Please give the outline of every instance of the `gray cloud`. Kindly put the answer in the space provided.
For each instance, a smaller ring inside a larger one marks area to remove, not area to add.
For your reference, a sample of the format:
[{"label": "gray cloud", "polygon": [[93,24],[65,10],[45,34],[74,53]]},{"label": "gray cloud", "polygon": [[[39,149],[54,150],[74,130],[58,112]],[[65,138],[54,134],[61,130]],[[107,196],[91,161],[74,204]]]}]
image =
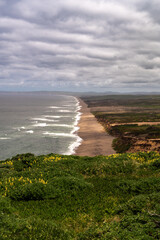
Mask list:
[{"label": "gray cloud", "polygon": [[159,41],[160,35],[160,19],[158,10],[160,6],[159,0],[147,1],[149,0],[111,0],[87,0],[83,1],[73,0],[58,0],[60,1],[48,0],[44,1],[40,0],[0,0],[0,90],[10,89],[31,90],[69,90],[79,89],[90,90],[112,90],[116,91],[137,90],[141,91],[158,89],[160,86],[160,45]]}]

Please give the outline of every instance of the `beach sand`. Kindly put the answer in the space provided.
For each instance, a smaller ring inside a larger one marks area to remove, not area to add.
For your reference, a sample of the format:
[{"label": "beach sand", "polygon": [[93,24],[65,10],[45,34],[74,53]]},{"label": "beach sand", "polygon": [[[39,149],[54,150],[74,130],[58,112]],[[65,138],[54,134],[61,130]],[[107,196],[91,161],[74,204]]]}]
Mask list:
[{"label": "beach sand", "polygon": [[82,108],[80,110],[82,114],[78,125],[80,129],[79,129],[77,133],[82,139],[83,140],[81,145],[76,149],[76,151],[75,155],[84,156],[88,156],[107,155],[114,154],[115,152],[112,148],[112,142],[114,138],[108,134],[105,131],[103,126],[99,123],[98,122],[94,116],[90,111],[90,110],[84,102],[80,99],[79,100],[80,104]]}]

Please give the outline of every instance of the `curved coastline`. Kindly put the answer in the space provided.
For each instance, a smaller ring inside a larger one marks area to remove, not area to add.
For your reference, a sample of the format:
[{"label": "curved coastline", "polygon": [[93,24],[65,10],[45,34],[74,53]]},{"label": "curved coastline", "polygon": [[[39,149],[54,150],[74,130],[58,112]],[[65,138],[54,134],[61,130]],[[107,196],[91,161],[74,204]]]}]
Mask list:
[{"label": "curved coastline", "polygon": [[76,106],[77,106],[76,113],[77,113],[73,126],[74,124],[74,127],[72,131],[69,133],[71,134],[77,139],[72,143],[69,145],[68,150],[65,154],[64,152],[64,155],[74,155],[76,151],[77,148],[81,145],[82,139],[77,133],[79,129],[79,126],[78,125],[82,114],[80,110],[81,110],[81,107],[79,99],[76,97],[75,96],[76,103],[77,101]]},{"label": "curved coastline", "polygon": [[85,102],[80,98],[78,98],[81,108],[81,117],[78,123],[79,128],[77,132],[78,135],[82,140],[78,147],[76,147],[75,155],[84,156],[89,156],[91,157],[101,155],[107,155],[114,154],[115,152],[112,147],[112,142],[114,138],[108,134],[106,132],[103,126],[97,121],[95,117],[90,111]]}]

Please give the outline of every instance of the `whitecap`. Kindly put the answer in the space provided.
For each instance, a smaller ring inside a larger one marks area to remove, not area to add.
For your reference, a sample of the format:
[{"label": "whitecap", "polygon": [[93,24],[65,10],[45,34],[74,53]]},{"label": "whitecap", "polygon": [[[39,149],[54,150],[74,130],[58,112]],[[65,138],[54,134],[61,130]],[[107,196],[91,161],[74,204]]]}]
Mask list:
[{"label": "whitecap", "polygon": [[46,118],[57,118],[55,119],[63,118],[63,116],[60,116],[48,115],[43,116]]},{"label": "whitecap", "polygon": [[73,125],[65,124],[50,124],[50,126],[62,127],[73,128]]},{"label": "whitecap", "polygon": [[63,113],[67,112],[68,113],[73,111],[67,110],[61,109],[63,110],[58,110],[58,112],[65,112]]},{"label": "whitecap", "polygon": [[56,109],[58,109],[62,107],[54,106],[50,106],[47,108]]},{"label": "whitecap", "polygon": [[30,120],[43,121],[54,122],[58,122],[58,120],[49,119],[45,118],[33,118]]},{"label": "whitecap", "polygon": [[56,136],[62,137],[60,136],[65,137],[70,137],[75,138],[76,136],[76,135],[69,133],[60,133],[48,132],[44,132],[43,135]]},{"label": "whitecap", "polygon": [[33,134],[35,132],[33,130],[29,130],[25,132],[28,133]]},{"label": "whitecap", "polygon": [[21,127],[16,127],[11,129],[14,129],[18,131],[22,131],[21,130],[26,128],[23,126]]},{"label": "whitecap", "polygon": [[46,123],[37,123],[32,126],[37,127],[45,127],[49,125]]},{"label": "whitecap", "polygon": [[6,137],[0,137],[0,140],[7,140],[12,138]]}]

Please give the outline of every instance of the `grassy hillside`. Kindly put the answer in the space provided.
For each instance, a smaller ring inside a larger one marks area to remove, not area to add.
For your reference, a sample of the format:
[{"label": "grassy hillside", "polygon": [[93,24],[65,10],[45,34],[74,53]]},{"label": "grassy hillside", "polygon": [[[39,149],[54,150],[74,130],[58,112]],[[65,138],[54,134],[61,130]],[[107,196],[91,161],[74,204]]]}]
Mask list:
[{"label": "grassy hillside", "polygon": [[31,154],[18,155],[1,163],[0,164],[0,224],[1,240],[8,239],[22,240],[29,239],[37,240],[50,239],[66,240],[75,239],[79,240],[100,239],[129,240],[133,239],[140,240],[160,239],[160,234],[159,230],[160,224],[160,154],[153,152],[141,153],[119,154],[108,156],[88,157],[49,155],[36,157]]}]

